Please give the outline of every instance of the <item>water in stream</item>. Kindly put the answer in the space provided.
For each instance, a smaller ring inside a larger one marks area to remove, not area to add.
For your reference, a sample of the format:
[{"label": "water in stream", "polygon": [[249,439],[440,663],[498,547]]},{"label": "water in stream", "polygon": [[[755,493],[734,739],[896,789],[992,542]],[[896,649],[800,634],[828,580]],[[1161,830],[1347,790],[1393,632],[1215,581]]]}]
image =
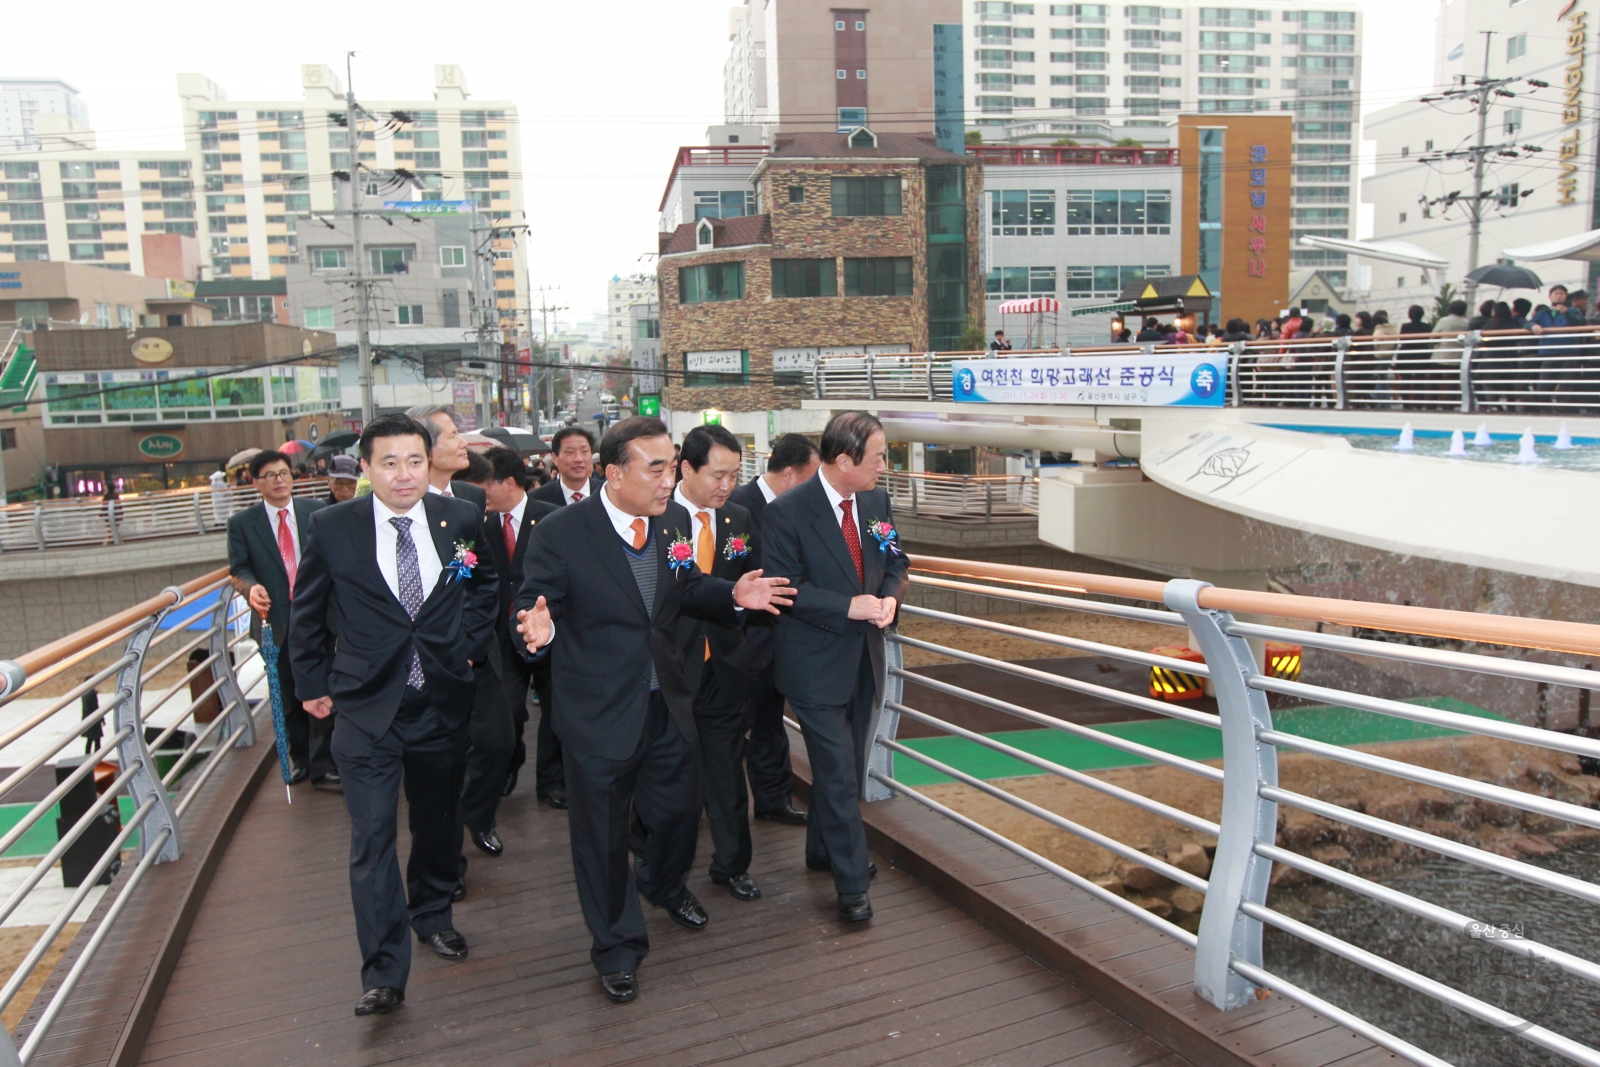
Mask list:
[{"label": "water in stream", "polygon": [[[1270,906],[1328,933],[1595,1048],[1600,1048],[1600,986],[1543,964],[1532,964],[1483,941],[1322,883],[1273,892]],[[1430,998],[1270,927],[1264,936],[1266,969],[1461,1067],[1545,1067],[1572,1062],[1521,1037],[1479,1022]],[[1600,906],[1436,856],[1419,864],[1399,867],[1381,882],[1397,890],[1485,922],[1520,930],[1524,936],[1591,961],[1600,961]],[[1534,863],[1589,882],[1600,881],[1600,841]]]}]

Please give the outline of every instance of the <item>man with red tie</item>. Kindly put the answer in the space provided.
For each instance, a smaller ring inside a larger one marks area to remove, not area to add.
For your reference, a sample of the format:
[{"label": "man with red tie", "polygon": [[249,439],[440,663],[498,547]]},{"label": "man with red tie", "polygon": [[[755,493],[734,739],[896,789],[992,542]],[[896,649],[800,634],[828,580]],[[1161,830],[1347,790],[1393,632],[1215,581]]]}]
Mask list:
[{"label": "man with red tie", "polygon": [[554,433],[551,444],[552,462],[558,475],[533,492],[533,499],[560,506],[578,503],[596,493],[605,480],[594,468],[594,440],[586,429],[576,426],[565,426]]},{"label": "man with red tie", "polygon": [[[321,500],[293,497],[293,478],[289,457],[278,451],[264,450],[251,459],[248,470],[262,500],[231,517],[227,526],[229,563],[234,587],[249,602],[252,635],[259,641],[261,620],[264,615],[280,650],[286,648],[290,606],[310,515],[325,506]],[[294,783],[311,778],[314,787],[338,787],[340,782],[330,751],[332,720],[312,720],[296,696],[288,655],[281,655],[278,664]]]},{"label": "man with red tie", "polygon": [[804,856],[809,869],[832,872],[841,921],[868,921],[873,915],[867,892],[872,871],[858,798],[864,782],[871,721],[885,667],[885,629],[893,623],[908,586],[908,564],[894,529],[888,493],[876,485],[886,467],[886,435],[879,420],[866,412],[847,411],[830,418],[820,441],[821,468],[815,478],[771,501],[763,518],[763,564],[770,574],[787,578],[796,589],[792,609],[781,614],[774,639],[775,681],[800,723],[814,777]]}]

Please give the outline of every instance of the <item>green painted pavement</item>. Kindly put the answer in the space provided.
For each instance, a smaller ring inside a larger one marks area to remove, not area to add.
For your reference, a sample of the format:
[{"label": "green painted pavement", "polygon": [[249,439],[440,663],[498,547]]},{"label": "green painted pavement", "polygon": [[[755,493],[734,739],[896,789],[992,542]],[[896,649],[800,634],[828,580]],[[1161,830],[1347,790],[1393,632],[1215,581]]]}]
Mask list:
[{"label": "green painted pavement", "polygon": [[[1274,727],[1282,732],[1342,746],[1453,736],[1457,731],[1341,706],[1324,705],[1274,710]],[[1051,729],[997,732],[987,736],[1070,769],[1085,771],[1150,764],[1148,760],[1075,735]],[[1156,719],[1097,725],[1088,728],[1194,761],[1222,759],[1222,740],[1219,730],[1178,720]],[[947,737],[905,739],[905,746],[981,779],[1036,775],[1045,773],[1032,766],[966,739]],[[893,777],[911,786],[949,783],[952,779],[914,760],[896,756]],[[1501,720],[1503,716],[1449,697],[1427,697],[1404,702],[1424,707]]]},{"label": "green painted pavement", "polygon": [[[49,813],[33,824],[5,854],[4,858],[43,856],[58,843],[56,821],[60,813],[58,804]],[[33,808],[32,803],[0,804],[0,836],[10,832]],[[120,816],[124,826],[134,811],[134,805],[130,797],[118,797]],[[135,831],[123,847],[137,849],[140,843],[140,831]]]}]

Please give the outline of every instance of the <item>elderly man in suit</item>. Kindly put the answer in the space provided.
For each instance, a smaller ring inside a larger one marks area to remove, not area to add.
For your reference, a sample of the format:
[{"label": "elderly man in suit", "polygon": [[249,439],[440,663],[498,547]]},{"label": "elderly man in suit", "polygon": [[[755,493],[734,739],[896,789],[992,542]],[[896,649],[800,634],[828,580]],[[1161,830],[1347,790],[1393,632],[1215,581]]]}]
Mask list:
[{"label": "elderly man in suit", "polygon": [[[525,558],[525,580],[518,600],[520,629],[530,653],[551,655],[555,693],[553,728],[563,744],[573,859],[581,908],[593,936],[591,955],[605,995],[618,1004],[637,998],[637,967],[649,949],[640,894],[681,926],[700,930],[710,919],[684,881],[694,859],[701,801],[695,745],[694,691],[688,682],[677,625],[684,614],[734,628],[738,609],[773,610],[789,603],[787,582],[747,570],[736,583],[703,574],[695,564],[689,513],[674,501],[673,447],[666,425],[656,418],[637,417],[619,421],[607,432],[599,456],[607,479],[600,492],[539,522]],[[636,809],[646,835],[645,858],[636,875],[629,867],[630,812]]]},{"label": "elderly man in suit", "polygon": [[[299,696],[310,715],[337,718],[333,747],[351,820],[350,876],[364,991],[355,1008],[356,1015],[386,1014],[403,1003],[411,956],[410,931],[444,960],[465,959],[469,945],[453,925],[452,895],[458,883],[459,825],[456,818],[472,704],[474,666],[486,661],[498,611],[497,580],[489,556],[471,549],[486,542],[480,511],[464,501],[428,492],[428,431],[406,415],[384,415],[367,424],[359,440],[362,464],[373,494],[323,509],[312,517],[289,624],[289,654]],[[412,839],[405,880],[401,879],[396,843],[398,796],[403,779]],[[338,633],[337,651],[331,649],[330,633]]]},{"label": "elderly man in suit", "polygon": [[[311,515],[326,505],[318,500],[293,497],[293,476],[288,455],[268,449],[251,458],[248,469],[262,500],[229,518],[227,527],[229,564],[233,586],[251,606],[250,628],[259,641],[261,618],[265,617],[278,647],[285,648],[292,600]],[[291,780],[296,783],[310,778],[315,788],[338,788],[340,779],[330,752],[331,722],[314,721],[299,704],[288,656],[279,656],[279,676],[292,769]]]},{"label": "elderly man in suit", "polygon": [[[746,631],[747,658],[750,680],[746,711],[748,738],[746,764],[756,820],[805,826],[807,814],[794,808],[792,800],[793,782],[788,734],[784,719],[784,696],[775,689],[772,646],[776,618],[759,613],[749,619]],[[793,433],[780,436],[773,444],[765,473],[733,490],[728,500],[749,510],[758,536],[767,505],[780,495],[811,479],[821,462],[816,444],[802,434]]]},{"label": "elderly man in suit", "polygon": [[849,922],[869,920],[873,914],[867,891],[872,872],[859,804],[865,774],[868,733],[884,670],[884,631],[893,621],[908,584],[908,563],[897,542],[887,491],[877,488],[878,477],[886,468],[886,438],[880,422],[869,413],[842,412],[830,419],[820,442],[821,468],[813,479],[770,503],[764,517],[764,562],[772,572],[789,578],[797,590],[792,610],[779,619],[774,646],[776,683],[799,719],[814,777],[806,844],[807,867],[833,873],[840,919]]}]

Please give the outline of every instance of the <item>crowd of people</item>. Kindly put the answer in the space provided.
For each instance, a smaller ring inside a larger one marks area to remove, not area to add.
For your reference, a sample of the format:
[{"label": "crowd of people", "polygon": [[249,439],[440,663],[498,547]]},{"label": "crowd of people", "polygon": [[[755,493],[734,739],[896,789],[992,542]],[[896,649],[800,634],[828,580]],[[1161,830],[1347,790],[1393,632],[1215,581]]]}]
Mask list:
[{"label": "crowd of people", "polygon": [[[742,443],[720,425],[695,427],[676,446],[662,421],[640,416],[613,424],[599,443],[576,425],[556,432],[548,467],[504,447],[469,451],[452,409],[430,406],[372,419],[359,436],[359,457],[335,456],[327,467],[332,503],[295,494],[291,457],[269,449],[251,459],[248,472],[262,499],[229,520],[229,556],[234,586],[283,650],[275,683],[283,699],[292,782],[342,792],[351,820],[350,881],[363,990],[355,1015],[387,1014],[404,1003],[413,937],[443,960],[464,960],[470,949],[452,908],[468,895],[466,842],[488,858],[505,854],[500,811],[531,754],[538,805],[520,810],[524,819],[566,812],[576,886],[602,994],[618,1004],[636,999],[649,940],[640,897],[680,927],[704,930],[712,913],[689,888],[702,814],[710,826],[709,880],[744,907],[762,898],[752,873],[751,817],[805,828],[804,863],[832,876],[840,922],[870,921],[870,864],[859,805],[868,726],[884,665],[884,630],[894,622],[908,583],[886,491],[876,487],[888,450],[881,423],[862,411],[835,415],[817,443],[797,433],[776,439],[763,475],[739,485]],[[814,777],[810,812],[794,807],[784,703],[799,719]],[[398,855],[398,797],[405,790],[411,847],[403,876]]]}]

